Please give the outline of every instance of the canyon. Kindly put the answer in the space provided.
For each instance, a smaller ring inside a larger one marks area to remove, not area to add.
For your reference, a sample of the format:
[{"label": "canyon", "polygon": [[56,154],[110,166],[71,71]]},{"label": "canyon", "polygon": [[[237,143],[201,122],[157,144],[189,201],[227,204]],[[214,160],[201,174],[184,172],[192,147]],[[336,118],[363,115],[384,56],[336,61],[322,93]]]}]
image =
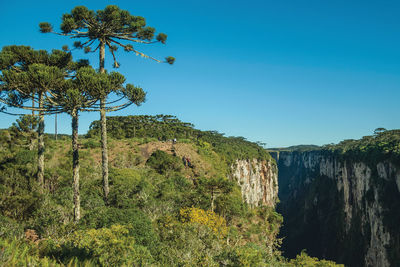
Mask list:
[{"label": "canyon", "polygon": [[279,188],[279,203],[276,209],[283,215],[284,221],[280,235],[283,239],[282,249],[287,257],[293,257],[304,249],[312,256],[329,259],[350,266],[397,266],[400,261],[400,218],[399,214],[400,200],[400,165],[398,161],[383,157],[360,157],[337,153],[327,150],[321,149],[308,151],[279,151],[270,153],[277,161]]}]

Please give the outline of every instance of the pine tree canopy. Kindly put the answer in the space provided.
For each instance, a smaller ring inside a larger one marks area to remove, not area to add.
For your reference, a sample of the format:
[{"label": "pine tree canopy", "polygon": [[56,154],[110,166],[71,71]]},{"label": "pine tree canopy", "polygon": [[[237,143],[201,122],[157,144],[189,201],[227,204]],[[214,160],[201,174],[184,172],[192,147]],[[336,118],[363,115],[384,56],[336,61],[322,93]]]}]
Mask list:
[{"label": "pine tree canopy", "polygon": [[[87,110],[94,111],[99,110],[99,104],[95,102],[111,93],[115,94],[120,98],[107,103],[106,110],[111,111],[118,110],[133,104],[139,105],[144,102],[146,94],[142,88],[130,84],[124,85],[126,79],[123,75],[117,72],[106,73],[99,73],[91,67],[88,66],[88,60],[72,61],[72,54],[59,50],[54,50],[50,53],[44,50],[34,50],[28,46],[5,46],[0,53],[0,100],[4,105],[25,109],[45,112],[47,114],[62,112],[68,112],[73,107],[79,107],[83,110]],[[42,94],[44,102],[42,108],[32,107],[29,102],[32,98],[38,104],[38,93]],[[125,103],[117,103],[117,101],[125,99]]]},{"label": "pine tree canopy", "polygon": [[[46,103],[47,99],[47,93],[52,91],[59,90],[63,85],[65,77],[69,69],[77,66],[79,64],[73,62],[71,54],[60,50],[53,50],[51,54],[44,50],[34,50],[28,46],[13,46],[5,46],[0,53],[0,84],[1,88],[0,95],[0,102],[8,106],[25,109],[45,112],[49,114],[56,112],[57,108],[53,107],[52,103]],[[29,104],[25,105],[25,101],[32,100],[37,104],[39,95],[45,98],[43,103],[47,106],[35,107]]]},{"label": "pine tree canopy", "polygon": [[[113,92],[120,97],[119,99],[106,103],[106,110],[109,111],[120,110],[132,104],[140,105],[145,99],[146,94],[142,88],[129,84],[124,87],[125,77],[121,74],[117,72],[105,73],[98,73],[96,70],[89,66],[78,68],[69,80],[67,80],[61,90],[55,91],[51,94],[52,96],[50,102],[63,106],[63,108],[66,112],[76,109],[83,111],[98,111],[100,107],[98,101],[103,97]],[[126,99],[127,101],[122,104],[116,104],[119,100]]]},{"label": "pine tree canopy", "polygon": [[[143,53],[136,49],[131,43],[142,44],[150,44],[159,42],[165,44],[167,39],[167,35],[163,33],[156,34],[156,29],[146,25],[145,19],[140,16],[134,16],[125,10],[121,10],[118,6],[110,5],[103,10],[93,11],[84,6],[78,6],[72,9],[71,13],[67,13],[62,16],[62,22],[60,26],[61,32],[56,34],[72,37],[70,38],[83,38],[84,42],[74,41],[73,47],[83,49],[86,53],[98,51],[102,43],[108,47],[114,58],[114,67],[119,67],[119,63],[116,61],[115,52],[121,46],[124,50],[133,52],[137,55],[154,60],[158,62],[163,62],[173,64],[175,60],[173,57],[168,57],[163,61],[158,60]],[[47,22],[42,22],[39,25],[41,33],[55,33],[51,24]],[[67,47],[62,48],[67,50]]]}]

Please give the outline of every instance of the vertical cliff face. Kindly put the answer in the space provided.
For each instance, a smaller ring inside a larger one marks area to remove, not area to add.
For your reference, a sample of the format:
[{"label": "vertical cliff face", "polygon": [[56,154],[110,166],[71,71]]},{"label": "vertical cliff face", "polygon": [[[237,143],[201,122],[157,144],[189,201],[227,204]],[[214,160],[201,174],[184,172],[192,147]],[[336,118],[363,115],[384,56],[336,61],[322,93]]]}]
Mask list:
[{"label": "vertical cliff face", "polygon": [[279,197],[281,201],[278,209],[284,217],[284,225],[280,233],[284,238],[283,249],[289,256],[293,256],[302,249],[307,249],[307,252],[314,256],[331,259],[349,266],[396,266],[400,261],[400,170],[399,163],[387,161],[378,161],[373,158],[361,161],[348,156],[342,156],[326,151],[312,151],[308,152],[280,152],[278,161],[279,175]]},{"label": "vertical cliff face", "polygon": [[247,203],[253,206],[266,205],[272,207],[274,207],[277,200],[278,192],[278,176],[276,163],[270,160],[261,160],[253,159],[251,160],[236,160],[234,164],[231,167],[231,179],[235,180],[240,185],[243,198]]}]

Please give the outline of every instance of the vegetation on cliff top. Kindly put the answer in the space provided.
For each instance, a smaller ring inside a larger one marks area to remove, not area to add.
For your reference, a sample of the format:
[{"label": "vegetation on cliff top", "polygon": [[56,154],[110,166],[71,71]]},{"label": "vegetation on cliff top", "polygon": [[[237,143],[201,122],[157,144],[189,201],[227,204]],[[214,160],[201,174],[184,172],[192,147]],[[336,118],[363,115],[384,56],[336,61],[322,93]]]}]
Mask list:
[{"label": "vegetation on cliff top", "polygon": [[[271,159],[269,153],[256,143],[248,141],[243,137],[225,137],[224,134],[213,131],[202,131],[194,128],[193,124],[181,121],[174,116],[168,115],[157,115],[155,116],[141,115],[139,116],[120,116],[108,117],[107,131],[110,136],[117,139],[130,138],[155,138],[162,141],[171,140],[175,138],[181,141],[188,141],[197,143],[197,144],[206,146],[210,145],[212,150],[222,155],[225,161],[232,163],[237,159],[247,159],[251,158],[266,159]],[[87,135],[88,137],[99,136],[100,132],[100,121],[95,121],[90,125],[90,129]]]},{"label": "vegetation on cliff top", "polygon": [[[110,192],[108,206],[104,203],[102,193],[101,154],[98,138],[86,138],[81,141],[81,178],[82,220],[78,223],[73,222],[73,193],[71,175],[71,146],[68,137],[56,141],[45,137],[46,148],[45,158],[48,166],[45,173],[45,191],[40,191],[34,175],[37,169],[34,150],[30,151],[20,134],[13,134],[17,129],[13,127],[0,133],[0,251],[0,264],[40,266],[44,265],[105,266],[115,265],[130,266],[298,266],[299,262],[317,262],[323,266],[335,266],[332,262],[316,260],[303,254],[294,260],[288,261],[280,256],[279,248],[280,240],[276,238],[283,218],[270,207],[251,208],[243,202],[239,186],[227,180],[221,167],[228,168],[222,156],[212,150],[213,146],[204,146],[205,141],[189,140],[185,143],[175,144],[176,157],[170,150],[172,146],[171,142],[159,142],[150,137],[122,140],[110,139]],[[191,168],[177,160],[182,151],[190,154],[198,165]],[[221,189],[215,194],[215,183],[221,184]],[[208,164],[211,160],[222,165]],[[196,173],[200,167],[204,168],[203,172]],[[164,149],[162,154],[158,148]],[[213,177],[222,179],[209,179]]]},{"label": "vegetation on cliff top", "polygon": [[372,158],[376,161],[388,159],[396,161],[400,161],[400,130],[387,130],[383,128],[377,128],[374,132],[374,134],[369,136],[365,136],[358,140],[352,139],[348,139],[336,144],[330,144],[322,146],[310,145],[301,145],[284,148],[269,148],[268,151],[273,152],[277,151],[281,152],[285,151],[292,152],[297,152],[320,151],[330,152],[355,159],[368,161]]},{"label": "vegetation on cliff top", "polygon": [[336,145],[327,145],[322,148],[325,150],[332,151],[336,153],[344,155],[357,157],[360,159],[374,158],[374,160],[383,160],[385,159],[400,160],[400,130],[387,130],[378,128],[373,135],[369,136],[365,136],[358,140],[348,139],[350,140],[345,140]]}]

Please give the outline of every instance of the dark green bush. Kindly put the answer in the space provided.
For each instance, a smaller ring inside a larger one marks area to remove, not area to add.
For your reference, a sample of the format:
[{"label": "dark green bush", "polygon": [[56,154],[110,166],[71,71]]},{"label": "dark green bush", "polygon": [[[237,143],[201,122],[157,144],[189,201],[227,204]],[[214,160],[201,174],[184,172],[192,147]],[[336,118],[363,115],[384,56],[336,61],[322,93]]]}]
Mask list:
[{"label": "dark green bush", "polygon": [[154,248],[158,242],[158,237],[153,229],[152,224],[150,220],[146,214],[140,210],[133,208],[125,209],[121,209],[110,207],[103,207],[91,211],[86,214],[82,219],[80,223],[81,227],[98,229],[101,228],[106,228],[110,227],[115,224],[128,225],[130,234],[135,237],[135,240],[138,244],[154,249]]},{"label": "dark green bush", "polygon": [[182,168],[182,164],[181,160],[177,157],[172,156],[165,152],[160,150],[154,151],[147,161],[146,164],[147,165],[155,169],[158,173],[163,174],[165,174],[170,171],[180,171]]}]

